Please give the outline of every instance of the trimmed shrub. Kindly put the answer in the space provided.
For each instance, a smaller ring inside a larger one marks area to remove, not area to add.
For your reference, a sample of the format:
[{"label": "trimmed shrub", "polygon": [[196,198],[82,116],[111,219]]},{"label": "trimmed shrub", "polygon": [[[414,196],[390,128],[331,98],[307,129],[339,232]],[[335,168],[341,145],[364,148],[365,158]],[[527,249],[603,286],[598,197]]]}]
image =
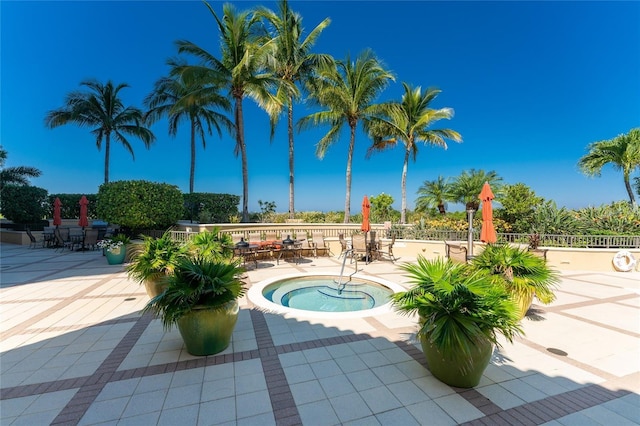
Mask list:
[{"label": "trimmed shrub", "polygon": [[[4,217],[12,221],[17,224],[41,224],[49,209],[46,189],[33,186],[14,185],[10,184],[4,186],[0,192],[0,211]],[[37,226],[31,227],[35,230]]]},{"label": "trimmed shrub", "polygon": [[101,185],[97,195],[97,213],[100,218],[110,223],[117,224],[130,230],[151,229],[166,229],[174,225],[182,216],[184,210],[182,193],[177,186],[161,183],[157,183],[140,180],[110,182]]},{"label": "trimmed shrub", "polygon": [[228,223],[232,220],[230,218],[239,214],[238,207],[240,200],[239,196],[228,194],[202,193],[185,193],[183,196],[183,211],[181,216],[183,220],[195,220],[204,223]]},{"label": "trimmed shrub", "polygon": [[100,219],[97,214],[96,208],[97,194],[50,194],[48,197],[48,201],[50,208],[48,215],[53,218],[53,206],[56,197],[59,198],[62,204],[61,209],[61,218],[79,218],[80,214],[80,207],[79,202],[82,196],[85,195],[89,203],[87,207],[87,215],[88,219]]}]

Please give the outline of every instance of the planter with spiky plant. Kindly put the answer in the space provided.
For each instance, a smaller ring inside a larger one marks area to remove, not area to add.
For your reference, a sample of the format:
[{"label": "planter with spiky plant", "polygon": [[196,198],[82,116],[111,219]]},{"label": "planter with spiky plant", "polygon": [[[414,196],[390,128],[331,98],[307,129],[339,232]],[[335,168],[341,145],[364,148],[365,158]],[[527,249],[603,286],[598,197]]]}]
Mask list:
[{"label": "planter with spiky plant", "polygon": [[430,370],[435,377],[447,384],[458,387],[469,388],[477,385],[490,360],[494,345],[498,345],[497,337],[502,334],[509,342],[522,331],[519,325],[517,307],[503,287],[495,284],[486,273],[473,270],[466,264],[455,263],[448,259],[427,260],[420,256],[415,263],[408,263],[401,266],[409,278],[409,283],[413,285],[408,291],[394,294],[391,302],[399,312],[419,315],[419,327],[418,335]]},{"label": "planter with spiky plant", "polygon": [[194,235],[189,242],[190,246],[190,251],[195,255],[207,257],[233,257],[233,241],[231,235],[220,233],[220,227],[214,227],[211,231],[205,230]]},{"label": "planter with spiky plant", "polygon": [[180,260],[188,256],[188,247],[184,244],[172,239],[168,230],[161,237],[157,238],[142,235],[142,242],[131,245],[131,255],[130,262],[126,267],[129,277],[140,283],[145,285],[146,291],[151,299],[163,292],[167,285],[167,278],[174,270]]},{"label": "planter with spiky plant", "polygon": [[535,296],[542,304],[549,304],[555,300],[554,288],[559,281],[559,275],[545,263],[544,259],[524,248],[520,248],[504,244],[488,244],[482,252],[471,261],[474,268],[490,274],[495,283],[502,285],[512,296],[519,306],[521,319],[525,316]]},{"label": "planter with spiky plant", "polygon": [[181,259],[168,279],[168,286],[163,292],[149,301],[144,310],[154,312],[160,316],[165,329],[171,329],[172,325],[177,325],[188,352],[193,355],[211,355],[222,351],[228,346],[238,317],[239,307],[237,299],[243,296],[246,290],[241,276],[244,271],[240,266],[238,260],[220,257],[197,257]]}]

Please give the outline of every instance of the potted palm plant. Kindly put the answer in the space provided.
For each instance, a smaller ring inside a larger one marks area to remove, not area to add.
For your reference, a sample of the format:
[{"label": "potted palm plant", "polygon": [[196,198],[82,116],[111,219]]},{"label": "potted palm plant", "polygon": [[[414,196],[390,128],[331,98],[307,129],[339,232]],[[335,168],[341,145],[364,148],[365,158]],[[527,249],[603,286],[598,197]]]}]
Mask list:
[{"label": "potted palm plant", "polygon": [[187,245],[172,239],[168,231],[158,238],[142,235],[142,242],[131,245],[131,254],[130,261],[126,269],[130,278],[144,285],[150,298],[157,296],[163,291],[167,284],[168,275],[172,273],[180,259],[187,257],[188,253],[188,249]]},{"label": "potted palm plant", "polygon": [[419,330],[417,334],[422,346],[429,369],[436,378],[449,385],[468,389],[477,385],[490,360],[495,345],[499,345],[497,338],[501,334],[510,342],[522,331],[519,324],[517,307],[503,287],[496,285],[485,272],[473,270],[466,264],[455,263],[448,259],[427,260],[420,256],[415,264],[408,263],[401,266],[409,278],[409,283],[413,285],[408,291],[393,294],[392,303],[396,310],[408,314],[419,314]]},{"label": "potted palm plant", "polygon": [[519,306],[521,320],[525,316],[535,296],[542,304],[549,304],[555,300],[554,288],[559,281],[558,273],[550,268],[542,258],[524,248],[519,248],[506,244],[488,244],[482,252],[471,261],[474,268],[489,273],[494,281],[504,287],[512,296]]},{"label": "potted palm plant", "polygon": [[197,256],[180,259],[173,272],[169,275],[167,287],[163,292],[149,301],[144,310],[154,312],[160,316],[166,330],[171,329],[172,325],[177,325],[188,352],[193,355],[211,355],[224,350],[229,344],[237,319],[239,308],[237,299],[243,296],[246,290],[241,276],[244,271],[240,266],[238,260],[220,257],[209,257]]},{"label": "potted palm plant", "polygon": [[233,241],[231,235],[220,233],[220,228],[215,227],[210,231],[205,230],[193,236],[189,242],[190,250],[194,255],[200,255],[206,257],[214,257],[218,256],[229,257],[233,257]]}]

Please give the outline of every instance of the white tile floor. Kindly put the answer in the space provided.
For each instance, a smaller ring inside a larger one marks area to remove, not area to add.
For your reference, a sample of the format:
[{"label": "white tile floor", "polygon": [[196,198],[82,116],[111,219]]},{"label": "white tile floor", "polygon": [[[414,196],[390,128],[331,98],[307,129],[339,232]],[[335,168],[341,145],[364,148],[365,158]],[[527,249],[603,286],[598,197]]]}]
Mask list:
[{"label": "white tile floor", "polygon": [[[415,348],[413,319],[389,313],[370,318],[328,319],[257,312],[264,320],[275,348],[281,348],[275,357],[262,353],[250,301],[245,298],[230,347],[216,357],[195,357],[185,352],[178,330],[164,331],[159,320],[143,323],[139,313],[148,299],[143,288],[128,280],[121,266],[109,266],[99,252],[74,253],[1,245],[0,328],[0,425],[80,424],[168,424],[239,424],[256,425],[283,424],[333,425],[338,424],[389,425],[431,424],[442,425],[502,419],[491,415],[518,416],[513,410],[575,394],[578,399],[594,397],[585,409],[564,402],[568,414],[554,414],[548,424],[560,425],[579,424],[640,424],[640,273],[565,272],[557,300],[541,314],[542,321],[523,320],[526,336],[497,350],[478,387],[471,393],[442,384],[413,355]],[[341,264],[334,258],[320,258],[298,264],[286,262],[247,272],[250,285],[268,277],[306,271],[335,271]],[[406,282],[398,268],[389,262],[373,262],[362,271],[399,283]],[[623,391],[603,402],[597,402],[610,389]],[[136,341],[126,347],[127,336],[134,332]],[[548,348],[566,352],[566,356],[553,355]],[[494,410],[484,413],[480,400]],[[118,355],[123,344],[127,351]]]}]

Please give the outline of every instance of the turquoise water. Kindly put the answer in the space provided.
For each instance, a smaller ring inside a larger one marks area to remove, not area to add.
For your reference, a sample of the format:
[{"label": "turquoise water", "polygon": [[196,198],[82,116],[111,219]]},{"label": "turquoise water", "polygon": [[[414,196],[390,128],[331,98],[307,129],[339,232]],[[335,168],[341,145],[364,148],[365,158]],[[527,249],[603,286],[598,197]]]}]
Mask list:
[{"label": "turquoise water", "polygon": [[276,304],[296,309],[320,312],[348,312],[365,310],[380,306],[388,302],[393,291],[387,287],[373,282],[362,280],[353,280],[341,286],[337,285],[338,277],[299,277],[279,281],[266,287],[263,291],[264,297]]}]

